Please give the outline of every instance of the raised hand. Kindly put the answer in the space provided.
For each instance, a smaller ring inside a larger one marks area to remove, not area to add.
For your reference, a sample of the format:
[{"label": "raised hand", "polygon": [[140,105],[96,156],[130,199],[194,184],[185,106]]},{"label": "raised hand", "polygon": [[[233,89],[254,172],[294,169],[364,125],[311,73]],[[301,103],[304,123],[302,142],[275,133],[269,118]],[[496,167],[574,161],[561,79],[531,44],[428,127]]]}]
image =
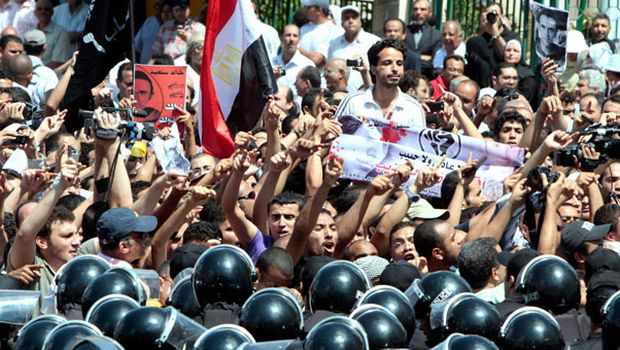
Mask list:
[{"label": "raised hand", "polygon": [[325,167],[324,178],[324,184],[330,188],[335,185],[342,174],[343,170],[343,164],[342,159],[335,156],[330,156]]},{"label": "raised hand", "polygon": [[280,152],[272,156],[270,160],[271,164],[271,170],[278,172],[280,172],[284,170],[289,166],[291,165],[291,160],[287,152],[283,151]]},{"label": "raised hand", "polygon": [[372,196],[379,196],[384,194],[388,191],[394,188],[394,186],[391,180],[388,176],[383,175],[379,175],[374,178],[368,185],[368,194]]}]

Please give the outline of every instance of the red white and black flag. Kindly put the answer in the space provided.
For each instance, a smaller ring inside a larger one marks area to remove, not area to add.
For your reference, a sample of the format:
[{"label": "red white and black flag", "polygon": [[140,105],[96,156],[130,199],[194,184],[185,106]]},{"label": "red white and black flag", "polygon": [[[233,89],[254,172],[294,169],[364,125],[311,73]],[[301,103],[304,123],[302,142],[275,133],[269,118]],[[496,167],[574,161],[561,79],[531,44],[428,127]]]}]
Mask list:
[{"label": "red white and black flag", "polygon": [[129,1],[93,0],[90,4],[89,13],[85,27],[84,34],[79,43],[79,52],[75,66],[75,72],[71,78],[60,108],[69,108],[69,117],[65,124],[71,130],[80,129],[82,121],[77,114],[78,108],[89,108],[91,89],[103,81],[113,66],[124,59],[131,48],[132,42],[130,30],[130,15]]},{"label": "red white and black flag", "polygon": [[226,158],[234,152],[234,144],[231,134],[241,131],[251,130],[256,124],[269,95],[277,92],[277,87],[268,56],[260,31],[257,18],[250,0],[209,0],[201,79],[202,117],[200,123],[201,140],[206,152],[219,158]]}]

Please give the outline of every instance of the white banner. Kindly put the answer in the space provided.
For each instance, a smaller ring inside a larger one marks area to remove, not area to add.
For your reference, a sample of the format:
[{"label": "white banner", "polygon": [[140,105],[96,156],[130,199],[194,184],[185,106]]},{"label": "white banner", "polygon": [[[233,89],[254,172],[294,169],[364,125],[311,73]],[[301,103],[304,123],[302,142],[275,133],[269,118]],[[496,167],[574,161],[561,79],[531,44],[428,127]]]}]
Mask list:
[{"label": "white banner", "polygon": [[[434,129],[406,129],[375,120],[362,120],[349,116],[344,116],[340,118],[344,133],[333,143],[331,151],[344,160],[344,170],[343,177],[358,180],[368,181],[390,169],[394,169],[408,160],[413,160],[415,167],[411,180],[415,178],[416,170],[435,165],[445,153],[447,157],[440,168],[441,175],[445,175],[463,165],[471,155],[473,159],[484,160],[482,166],[478,169],[476,177],[480,184],[484,195],[491,201],[503,196],[503,180],[513,173],[515,169],[523,164],[524,154],[523,149],[489,141],[485,141],[461,135]],[[437,184],[424,193],[439,197],[441,185]]]}]

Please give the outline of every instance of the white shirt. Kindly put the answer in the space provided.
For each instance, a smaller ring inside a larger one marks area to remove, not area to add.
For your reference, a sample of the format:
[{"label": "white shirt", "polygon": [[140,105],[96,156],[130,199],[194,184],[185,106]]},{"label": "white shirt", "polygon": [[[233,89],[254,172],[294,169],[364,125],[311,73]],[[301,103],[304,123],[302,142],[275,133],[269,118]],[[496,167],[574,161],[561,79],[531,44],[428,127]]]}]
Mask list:
[{"label": "white shirt", "polygon": [[[373,94],[374,86],[368,90],[350,94],[342,101],[336,112],[336,117],[345,116],[354,116],[359,118],[363,117],[371,119],[382,120],[387,120],[380,106],[374,100]],[[404,93],[398,89],[399,93],[394,104],[390,120],[395,122],[399,126],[424,128],[426,125],[425,114],[422,107],[419,102],[412,97]]]},{"label": "white shirt", "polygon": [[[328,60],[335,58],[344,59],[352,59],[360,57],[366,62],[368,62],[368,55],[367,55],[369,48],[377,42],[381,40],[378,36],[367,32],[362,29],[357,36],[352,42],[348,42],[343,34],[331,40],[329,44],[328,56]],[[363,83],[362,75],[356,70],[349,68],[349,77],[347,89],[351,92],[356,92]]]},{"label": "white shirt", "polygon": [[34,13],[34,3],[30,0],[25,0],[20,6],[16,13],[13,21],[13,25],[16,29],[19,34],[23,35],[27,32],[36,28],[38,21]]},{"label": "white shirt", "polygon": [[[448,55],[443,45],[434,53],[433,59],[433,69],[443,69],[443,64],[445,59]],[[465,60],[466,54],[466,43],[462,42],[456,49],[453,54],[463,57]]]},{"label": "white shirt", "polygon": [[336,26],[333,22],[329,21],[319,25],[312,23],[308,23],[301,27],[300,32],[300,39],[299,46],[303,49],[310,52],[319,52],[326,58],[328,57],[329,43],[331,39],[343,33],[344,31],[341,26]]},{"label": "white shirt", "polygon": [[4,30],[8,26],[12,25],[16,12],[19,10],[20,6],[13,1],[9,1],[5,6],[0,5],[0,31]]},{"label": "white shirt", "polygon": [[86,22],[89,12],[89,7],[86,3],[82,3],[80,6],[73,14],[70,12],[68,2],[63,4],[59,5],[54,8],[54,13],[52,17],[52,21],[62,27],[69,32],[81,32],[84,30]]},{"label": "white shirt", "polygon": [[45,103],[48,93],[56,87],[59,81],[55,72],[51,69],[43,64],[42,60],[38,57],[34,56],[29,56],[32,62],[33,71],[33,75],[28,88],[33,100],[33,104],[40,106]]},{"label": "white shirt", "polygon": [[278,50],[280,46],[280,40],[279,36],[278,31],[269,25],[259,21],[258,23],[259,27],[259,31],[262,35],[267,51],[270,60],[274,59],[278,54]]},{"label": "white shirt", "polygon": [[277,55],[272,61],[272,66],[280,66],[284,69],[286,74],[280,77],[277,81],[278,85],[286,85],[297,95],[295,84],[296,78],[299,72],[303,69],[308,66],[315,66],[312,60],[303,55],[297,50],[294,55],[289,61],[288,63],[284,63],[282,55]]}]

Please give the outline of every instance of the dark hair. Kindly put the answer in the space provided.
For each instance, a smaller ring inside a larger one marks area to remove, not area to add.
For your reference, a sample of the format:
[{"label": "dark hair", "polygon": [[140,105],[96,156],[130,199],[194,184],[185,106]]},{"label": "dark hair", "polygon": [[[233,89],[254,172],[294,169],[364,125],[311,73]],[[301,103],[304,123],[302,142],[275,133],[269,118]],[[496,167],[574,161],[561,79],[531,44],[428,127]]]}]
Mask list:
[{"label": "dark hair", "polygon": [[[407,221],[402,221],[397,224],[391,229],[389,239],[389,240],[391,244],[393,234],[400,230],[404,228],[414,227],[414,226],[413,222]],[[415,230],[414,233],[415,235]]]},{"label": "dark hair", "polygon": [[379,58],[379,55],[381,51],[387,48],[391,48],[395,49],[399,51],[403,54],[403,62],[406,58],[406,49],[403,42],[399,40],[393,39],[384,39],[377,42],[369,48],[368,53],[369,64],[372,68],[372,66],[377,66]]},{"label": "dark hair", "polygon": [[290,133],[293,129],[293,122],[299,118],[298,116],[293,115],[289,115],[283,119],[282,122],[282,133],[285,135]]},{"label": "dark hair", "polygon": [[300,211],[304,204],[304,197],[300,194],[294,192],[286,191],[273,197],[269,203],[269,210],[272,205],[276,204],[280,205],[293,204],[298,204]]},{"label": "dark hair", "polygon": [[311,109],[316,99],[320,96],[322,89],[320,88],[315,88],[313,87],[303,96],[301,106],[302,112],[306,107],[310,109]]},{"label": "dark hair", "polygon": [[261,273],[265,273],[271,268],[276,269],[284,275],[292,279],[294,273],[294,269],[295,265],[293,260],[289,253],[285,249],[278,247],[272,247],[265,250],[259,257],[256,266],[260,271]]},{"label": "dark hair", "polygon": [[522,269],[532,260],[541,254],[538,251],[530,248],[525,248],[516,252],[509,260],[507,266],[507,278],[512,277],[516,280],[517,277]]},{"label": "dark hair", "polygon": [[464,58],[463,57],[459,55],[454,54],[445,57],[443,62],[443,66],[446,67],[447,62],[450,60],[455,60],[461,62],[464,67],[466,63]]},{"label": "dark hair", "polygon": [[426,78],[422,75],[413,70],[406,70],[399,84],[399,88],[405,93],[411,89],[416,89],[422,80],[426,81]]},{"label": "dark hair", "polygon": [[620,95],[612,95],[606,99],[601,107],[601,109],[602,111],[607,103],[611,103],[620,104]]},{"label": "dark hair", "polygon": [[57,205],[62,206],[70,210],[75,210],[80,204],[86,200],[87,199],[82,196],[74,193],[70,193],[63,196],[58,199]]},{"label": "dark hair", "polygon": [[508,111],[500,114],[498,118],[496,119],[493,131],[498,137],[500,132],[505,123],[510,122],[517,122],[522,125],[524,130],[527,126],[527,122],[524,116],[520,113],[516,111]]},{"label": "dark hair", "polygon": [[597,324],[601,324],[603,321],[602,309],[606,302],[612,295],[618,291],[618,289],[611,286],[602,286],[592,290],[588,290],[586,297],[586,301],[585,310],[592,323]]},{"label": "dark hair", "polygon": [[96,201],[89,206],[84,213],[82,220],[82,233],[84,237],[84,241],[88,240],[88,239],[97,237],[97,231],[96,224],[101,215],[110,208],[109,204],[105,201]]},{"label": "dark hair", "polygon": [[63,206],[55,206],[45,225],[37,234],[37,236],[45,237],[49,237],[51,230],[51,225],[56,222],[72,222],[75,220],[75,216],[72,211]]},{"label": "dark hair", "polygon": [[452,198],[455,190],[457,186],[460,181],[457,171],[452,171],[445,176],[443,180],[441,185],[441,189],[440,198],[436,205],[438,209],[447,209]]},{"label": "dark hair", "polygon": [[151,95],[152,95],[154,91],[154,87],[152,82],[148,75],[143,71],[137,70],[136,70],[134,78],[134,82],[136,80],[144,80],[148,82],[151,93]]},{"label": "dark hair", "polygon": [[602,93],[586,92],[588,93],[586,93],[582,95],[580,100],[583,100],[584,98],[591,97],[595,98],[599,106],[599,107],[603,105],[604,99],[604,97]]},{"label": "dark hair", "polygon": [[342,191],[336,196],[331,199],[330,202],[334,207],[339,215],[344,213],[351,208],[360,195],[360,190],[355,187],[348,187]]},{"label": "dark hair", "polygon": [[437,226],[446,222],[443,220],[434,219],[426,221],[417,227],[414,233],[414,245],[418,253],[425,258],[430,259],[432,255],[432,250],[435,248],[440,247],[441,243],[439,235],[437,231]]},{"label": "dark hair", "polygon": [[498,77],[501,73],[502,69],[511,68],[517,70],[516,66],[513,64],[505,62],[501,62],[501,63],[497,65],[493,71],[493,76]]},{"label": "dark hair", "polygon": [[187,228],[183,234],[183,244],[205,242],[211,239],[222,239],[222,235],[219,228],[217,224],[212,222],[199,221],[190,224]]},{"label": "dark hair", "polygon": [[138,194],[144,190],[148,189],[151,185],[151,182],[140,180],[139,181],[135,181],[131,183],[131,189],[135,200],[137,200],[137,198]]},{"label": "dark hair", "polygon": [[620,205],[614,204],[606,204],[598,209],[595,214],[593,220],[593,224],[598,225],[611,224],[611,231],[616,231],[617,227],[617,223],[620,218]]},{"label": "dark hair", "polygon": [[390,22],[395,21],[400,23],[402,28],[403,33],[407,32],[406,31],[406,24],[404,21],[397,17],[391,17],[387,19],[386,19],[383,24],[383,31],[385,34],[385,26]]},{"label": "dark hair", "polygon": [[153,55],[151,58],[153,66],[154,65],[174,65],[174,61],[172,57],[166,54],[161,54],[159,55]]},{"label": "dark hair", "polygon": [[133,63],[131,62],[126,62],[122,64],[119,67],[117,74],[117,80],[120,81],[122,80],[122,75],[124,71],[132,71],[133,73]]},{"label": "dark hair", "polygon": [[24,43],[24,51],[25,51],[27,55],[38,56],[40,56],[44,51],[45,45],[31,45],[26,43],[25,45]]},{"label": "dark hair", "polygon": [[4,35],[0,37],[0,49],[2,49],[2,50],[11,42],[16,42],[23,45],[23,41],[20,37],[15,35],[10,34],[8,35]]},{"label": "dark hair", "polygon": [[320,88],[321,86],[321,74],[319,69],[313,66],[308,66],[301,70],[299,77],[303,80],[308,80],[310,83],[311,87],[316,88]]},{"label": "dark hair", "polygon": [[210,199],[202,205],[202,209],[199,214],[200,220],[208,222],[212,222],[218,224],[222,223],[225,219],[223,210],[216,200]]},{"label": "dark hair", "polygon": [[497,242],[491,238],[481,238],[466,243],[462,248],[458,256],[457,261],[459,273],[470,285],[474,290],[484,288],[492,274],[492,269],[499,266],[498,255],[496,248]]}]

